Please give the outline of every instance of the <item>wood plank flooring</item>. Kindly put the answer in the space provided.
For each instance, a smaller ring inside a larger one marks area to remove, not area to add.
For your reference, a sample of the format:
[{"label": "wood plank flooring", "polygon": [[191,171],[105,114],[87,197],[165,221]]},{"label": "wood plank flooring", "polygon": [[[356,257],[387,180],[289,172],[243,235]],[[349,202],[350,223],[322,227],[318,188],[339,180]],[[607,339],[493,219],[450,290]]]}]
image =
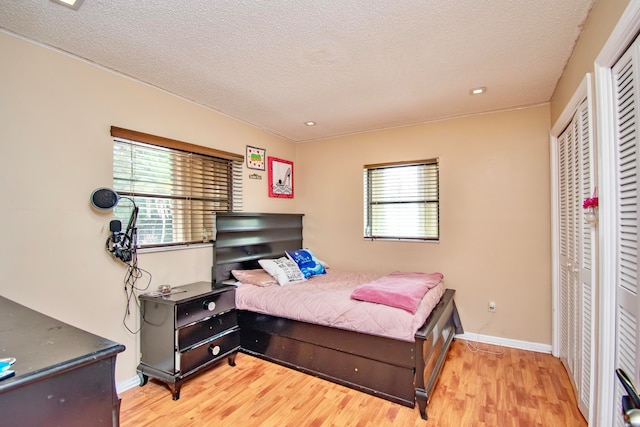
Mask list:
[{"label": "wood plank flooring", "polygon": [[567,374],[559,360],[551,355],[485,345],[480,348],[504,352],[500,355],[469,351],[464,340],[456,340],[453,344],[436,389],[427,408],[428,421],[422,420],[417,406],[413,409],[353,390],[244,354],[238,354],[235,368],[224,362],[184,383],[179,401],[173,401],[167,386],[152,380],[145,386],[127,390],[121,394],[122,401],[120,422],[122,427],[165,426],[239,426],[344,427],[419,426],[423,427],[506,426],[582,427],[588,425],[579,412]]}]

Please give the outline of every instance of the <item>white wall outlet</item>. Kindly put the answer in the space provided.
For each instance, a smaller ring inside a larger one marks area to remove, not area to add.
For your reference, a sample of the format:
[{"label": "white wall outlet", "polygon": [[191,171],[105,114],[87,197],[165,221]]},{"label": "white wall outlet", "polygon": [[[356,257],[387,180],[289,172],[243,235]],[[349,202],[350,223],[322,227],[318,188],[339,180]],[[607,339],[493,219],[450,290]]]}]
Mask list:
[{"label": "white wall outlet", "polygon": [[495,312],[496,310],[496,302],[494,301],[489,301],[488,308],[489,312]]}]

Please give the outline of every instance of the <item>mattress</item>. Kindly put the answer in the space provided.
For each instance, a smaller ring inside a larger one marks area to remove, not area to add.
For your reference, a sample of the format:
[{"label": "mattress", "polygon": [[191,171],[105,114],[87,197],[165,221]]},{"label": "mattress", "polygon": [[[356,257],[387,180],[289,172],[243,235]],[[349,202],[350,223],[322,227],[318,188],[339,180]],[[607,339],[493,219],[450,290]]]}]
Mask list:
[{"label": "mattress", "polygon": [[314,276],[301,283],[284,286],[274,285],[261,287],[249,284],[239,284],[236,293],[236,305],[238,309],[261,313],[290,319],[406,341],[413,342],[416,331],[422,326],[446,290],[442,282],[427,292],[422,299],[415,314],[402,309],[376,303],[358,301],[351,298],[351,294],[356,287],[381,278],[384,274],[348,272],[328,269],[327,274]]}]

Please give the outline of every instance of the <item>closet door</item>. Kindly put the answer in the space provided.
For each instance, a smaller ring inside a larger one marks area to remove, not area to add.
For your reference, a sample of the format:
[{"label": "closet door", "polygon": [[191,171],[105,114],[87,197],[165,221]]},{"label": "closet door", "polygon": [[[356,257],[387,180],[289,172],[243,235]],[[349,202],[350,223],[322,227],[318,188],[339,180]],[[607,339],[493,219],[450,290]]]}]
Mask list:
[{"label": "closet door", "polygon": [[575,168],[576,148],[574,142],[574,120],[559,137],[560,203],[560,270],[561,344],[560,357],[568,372],[574,386],[576,389],[575,376],[577,332],[575,320],[578,316],[577,310],[575,254],[576,250],[575,213],[575,193],[574,182],[576,177]]},{"label": "closet door", "polygon": [[593,306],[593,251],[592,238],[594,231],[591,224],[586,222],[581,202],[592,195],[592,143],[590,133],[588,104],[586,100],[579,105],[570,123],[557,139],[559,188],[559,272],[560,346],[559,355],[568,373],[576,393],[579,407],[584,416],[588,421],[592,390],[593,339],[594,335],[592,318]]},{"label": "closet door", "polygon": [[[616,174],[615,181],[617,193],[615,196],[617,225],[616,230],[616,339],[615,358],[616,368],[622,368],[631,376],[637,387],[640,386],[638,355],[638,328],[640,299],[638,295],[638,163],[638,110],[639,104],[638,71],[639,43],[637,39],[612,69],[615,91],[614,120],[616,131],[615,149],[616,153]],[[614,404],[618,409],[623,389],[617,382]],[[623,425],[622,419],[617,412],[614,417],[616,425]]]},{"label": "closet door", "polygon": [[570,328],[569,313],[570,290],[569,281],[571,267],[568,254],[568,241],[570,240],[568,224],[569,194],[568,178],[569,174],[567,170],[569,166],[567,150],[567,138],[568,132],[565,130],[558,138],[558,175],[559,179],[558,186],[559,201],[558,205],[559,209],[559,265],[559,309],[560,313],[559,320],[559,343],[560,347],[559,352],[559,356],[568,372],[570,371],[569,364],[569,350],[572,339],[569,335]]},{"label": "closet door", "polygon": [[579,275],[576,279],[578,288],[577,299],[580,305],[577,326],[579,330],[578,352],[579,374],[577,399],[579,408],[586,420],[590,421],[590,411],[593,393],[593,381],[595,377],[595,361],[594,352],[595,330],[593,320],[593,315],[595,311],[594,297],[595,293],[596,273],[594,269],[595,250],[594,241],[596,225],[588,223],[582,205],[584,200],[594,195],[595,183],[593,179],[593,172],[595,161],[593,154],[593,142],[591,136],[591,130],[588,103],[585,99],[581,104],[576,115],[576,139],[579,152],[579,197],[576,207],[578,211],[576,215],[579,249],[578,263]]}]

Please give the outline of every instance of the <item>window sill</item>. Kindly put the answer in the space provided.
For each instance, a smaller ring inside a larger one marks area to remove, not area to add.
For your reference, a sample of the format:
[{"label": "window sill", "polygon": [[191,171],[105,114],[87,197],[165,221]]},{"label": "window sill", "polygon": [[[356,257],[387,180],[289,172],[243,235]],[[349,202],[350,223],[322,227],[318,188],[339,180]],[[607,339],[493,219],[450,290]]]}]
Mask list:
[{"label": "window sill", "polygon": [[163,246],[159,247],[143,248],[138,249],[137,252],[139,254],[151,253],[160,252],[173,251],[193,249],[209,247],[209,248],[213,247],[213,243],[211,242],[196,243],[187,245]]},{"label": "window sill", "polygon": [[423,243],[440,243],[440,240],[415,239],[405,238],[398,238],[384,237],[386,238],[378,237],[374,238],[368,237],[363,237],[364,240],[369,241],[377,241],[396,242],[400,242]]}]

